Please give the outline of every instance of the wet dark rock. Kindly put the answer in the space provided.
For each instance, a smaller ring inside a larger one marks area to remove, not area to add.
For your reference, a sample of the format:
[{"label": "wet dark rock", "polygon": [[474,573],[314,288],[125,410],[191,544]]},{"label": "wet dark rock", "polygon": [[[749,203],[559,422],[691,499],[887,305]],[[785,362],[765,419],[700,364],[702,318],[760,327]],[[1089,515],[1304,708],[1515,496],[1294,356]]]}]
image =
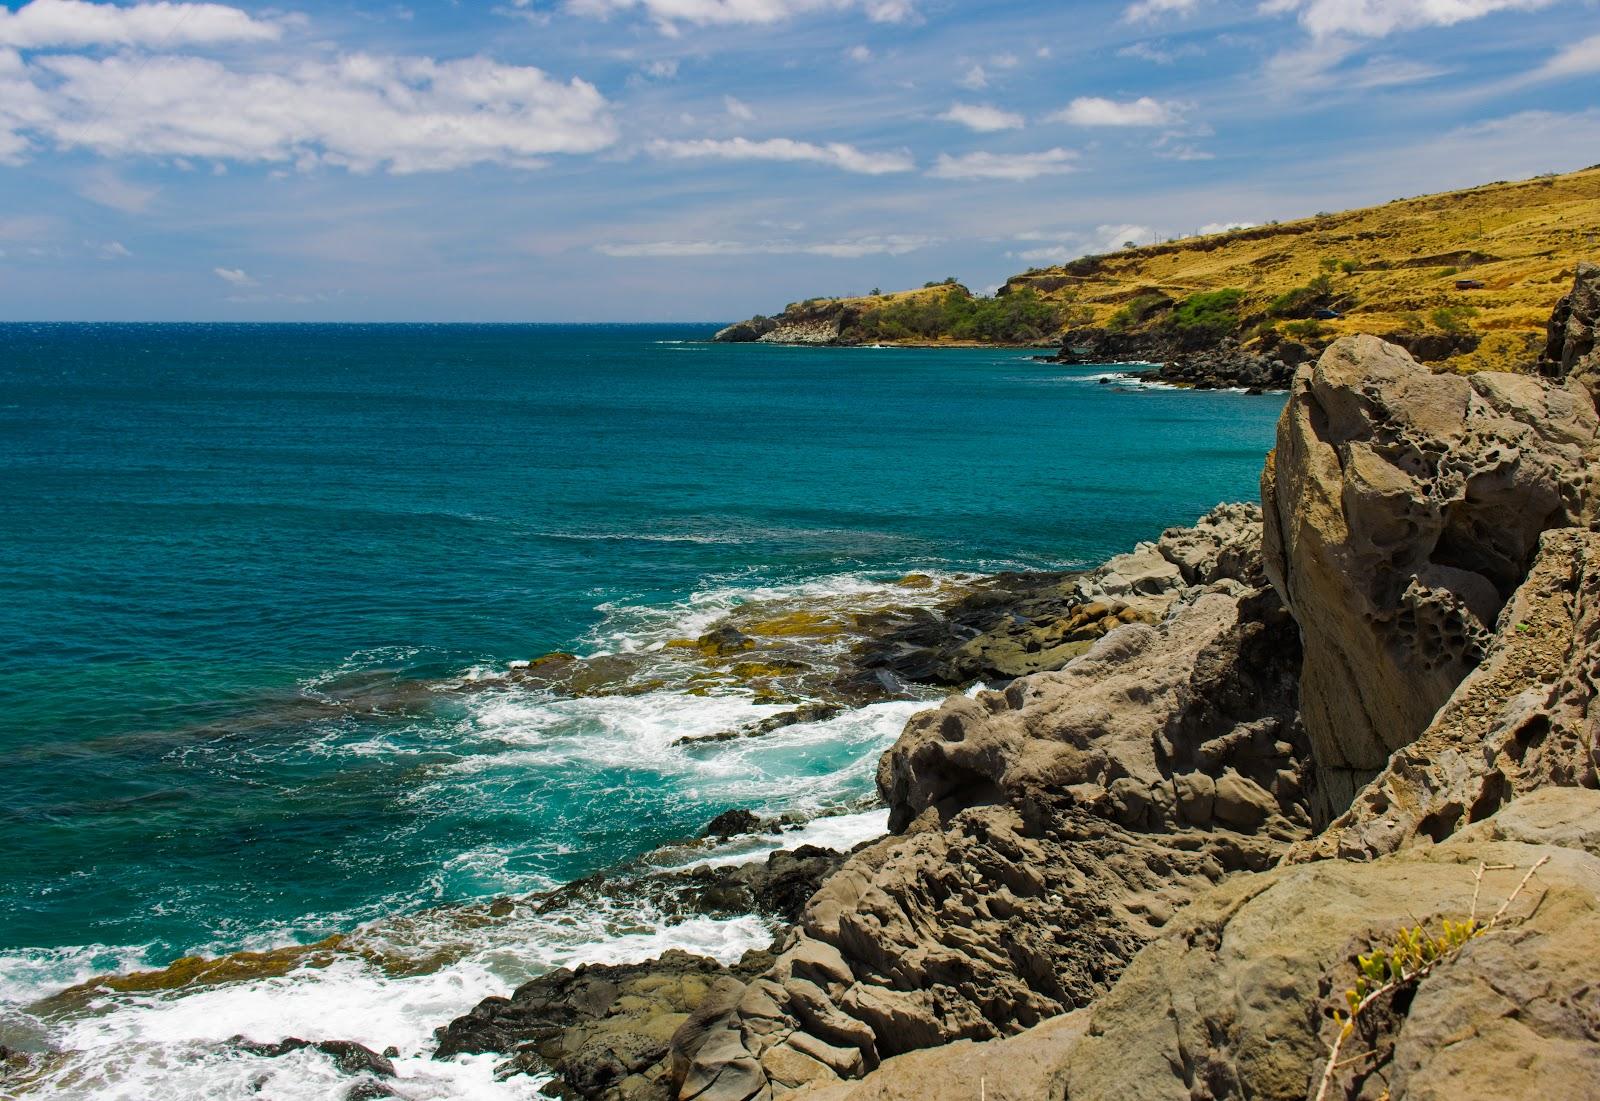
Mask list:
[{"label": "wet dark rock", "polygon": [[732,969],[712,960],[673,949],[656,960],[638,964],[585,966],[576,970],[560,969],[523,984],[508,998],[490,998],[435,1033],[439,1042],[435,1058],[449,1059],[461,1054],[503,1053],[511,1057],[496,1070],[500,1077],[531,1073],[553,1073],[559,1076],[562,1096],[612,1101],[667,1101],[666,1061],[673,1034],[709,1002],[724,1002],[743,987],[746,978],[771,960],[765,953],[753,953]]},{"label": "wet dark rock", "polygon": [[705,838],[716,838],[725,840],[736,836],[764,831],[768,826],[768,822],[750,810],[741,808],[727,811],[715,817],[707,826],[701,835]]},{"label": "wet dark rock", "polygon": [[[757,737],[794,725],[824,721],[843,713],[845,708],[838,704],[813,703],[801,706],[738,729],[719,732],[709,735],[683,737],[672,742],[675,747],[723,742],[742,738]],[[752,832],[753,828],[735,832]]]},{"label": "wet dark rock", "polygon": [[236,1036],[230,1043],[240,1051],[266,1058],[276,1058],[306,1049],[312,1049],[329,1057],[340,1072],[349,1075],[368,1074],[385,1078],[394,1076],[395,1069],[390,1059],[352,1041],[310,1041],[293,1037],[269,1044],[257,1043]]}]

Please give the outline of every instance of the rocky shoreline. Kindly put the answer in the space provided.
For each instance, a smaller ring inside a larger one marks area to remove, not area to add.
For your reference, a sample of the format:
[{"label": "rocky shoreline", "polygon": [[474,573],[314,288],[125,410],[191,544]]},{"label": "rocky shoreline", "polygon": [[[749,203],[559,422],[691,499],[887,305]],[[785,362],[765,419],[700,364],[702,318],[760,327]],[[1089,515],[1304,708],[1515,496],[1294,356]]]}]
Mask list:
[{"label": "rocky shoreline", "polygon": [[[976,1073],[994,1098],[1600,1097],[1600,848],[1595,669],[1600,662],[1600,492],[1592,473],[1597,452],[1595,267],[1587,267],[1553,325],[1545,377],[1435,375],[1396,345],[1349,337],[1298,370],[1263,481],[1264,517],[1184,564],[1157,552],[1186,582],[1155,620],[1125,623],[1059,664],[918,715],[880,764],[879,790],[891,807],[891,835],[857,850],[821,886],[767,958],[709,976],[665,1047],[627,1044],[605,1081],[563,1079],[555,1091],[578,1097],[836,1101],[971,1097]],[[1441,937],[1427,966],[1395,974],[1345,1023],[1362,958],[1413,927]]]},{"label": "rocky shoreline", "polygon": [[[845,853],[805,846],[735,866],[619,870],[539,897],[460,908],[462,924],[639,891],[670,912],[767,914],[779,934],[732,965],[676,951],[646,963],[556,969],[439,1026],[437,1059],[478,1053],[547,1096],[603,1101],[1077,1101],[1271,1099],[1275,1101],[1473,1101],[1512,1097],[1600,1098],[1600,349],[1600,266],[1579,265],[1575,287],[1555,312],[1539,375],[1434,373],[1393,342],[1349,336],[1296,367],[1258,505],[1230,504],[1085,573],[904,580],[905,600],[864,610],[741,610],[678,646],[684,685],[746,684],[803,710],[938,693],[881,758],[876,781],[891,832]],[[615,692],[642,681],[639,667],[554,655],[507,675],[571,691]],[[399,1096],[377,1052],[319,1041],[351,1078],[347,1098]],[[707,827],[713,838],[773,830],[775,824],[735,811]],[[58,997],[66,1004],[97,989],[164,989],[159,975],[106,980]],[[314,945],[261,966],[317,966],[309,954],[379,949],[354,943]],[[222,961],[179,962],[170,981],[197,982]],[[0,1050],[7,1073],[25,1074],[33,1057]]]}]

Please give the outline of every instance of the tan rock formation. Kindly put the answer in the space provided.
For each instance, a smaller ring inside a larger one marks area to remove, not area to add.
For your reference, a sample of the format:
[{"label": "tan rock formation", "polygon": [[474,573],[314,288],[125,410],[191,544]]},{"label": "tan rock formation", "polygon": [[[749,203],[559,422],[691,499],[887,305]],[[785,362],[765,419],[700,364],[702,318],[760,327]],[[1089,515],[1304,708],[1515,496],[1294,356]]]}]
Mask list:
[{"label": "tan rock formation", "polygon": [[1388,1097],[1392,1101],[1502,1101],[1507,1098],[1559,1098],[1582,1101],[1600,1097],[1600,920],[1600,793],[1579,789],[1548,789],[1528,796],[1442,845],[1414,849],[1370,863],[1336,861],[1288,867],[1260,876],[1240,877],[1198,900],[1134,961],[1114,990],[1094,1007],[1086,1036],[1062,1056],[1066,1082],[1056,1101],[1182,1101],[1244,1097],[1269,1101],[1303,1101],[1315,1091],[1335,1028],[1330,1016],[1356,978],[1355,957],[1389,941],[1401,927],[1466,920],[1474,904],[1474,873],[1481,863],[1491,866],[1477,903],[1479,919],[1488,919],[1536,863],[1548,859],[1497,929],[1475,940],[1418,984],[1407,1006],[1397,1002],[1349,1054],[1372,1053],[1343,1069],[1331,1097]]},{"label": "tan rock formation", "polygon": [[1499,617],[1499,627],[1483,663],[1470,674],[1419,739],[1395,753],[1380,776],[1360,791],[1351,807],[1316,838],[1297,847],[1292,859],[1369,859],[1418,842],[1440,841],[1463,826],[1492,814],[1510,800],[1543,786],[1595,786],[1600,709],[1595,700],[1600,669],[1600,535],[1580,528],[1546,531],[1532,570]]},{"label": "tan rock formation", "polygon": [[1305,649],[1301,707],[1318,771],[1313,813],[1323,822],[1347,808],[1357,789],[1382,770],[1390,753],[1413,741],[1486,651],[1497,614],[1527,572],[1542,530],[1588,522],[1594,499],[1587,463],[1598,425],[1593,404],[1578,384],[1490,372],[1468,377],[1432,374],[1398,348],[1363,335],[1334,343],[1314,367],[1300,368],[1279,428],[1277,449],[1262,478],[1266,572],[1300,623]]},{"label": "tan rock formation", "polygon": [[771,970],[750,984],[736,1006],[717,1020],[697,1020],[674,1040],[678,1096],[706,1101],[746,1101],[869,1072],[894,1056],[958,1041],[999,1039],[1091,1002],[1108,989],[1129,959],[1194,895],[1236,872],[1269,867],[1309,822],[1301,802],[1303,745],[1294,720],[1295,629],[1272,592],[1221,579],[1158,625],[1132,624],[1114,630],[1062,671],[1025,677],[1002,691],[957,698],[914,719],[880,766],[879,787],[891,804],[894,835],[857,854],[814,896]]}]

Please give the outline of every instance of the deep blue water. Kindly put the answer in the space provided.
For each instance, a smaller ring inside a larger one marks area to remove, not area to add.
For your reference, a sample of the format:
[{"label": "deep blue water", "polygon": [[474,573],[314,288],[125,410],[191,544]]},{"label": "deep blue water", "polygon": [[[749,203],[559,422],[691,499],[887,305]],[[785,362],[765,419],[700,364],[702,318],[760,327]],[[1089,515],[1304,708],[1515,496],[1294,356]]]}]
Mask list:
[{"label": "deep blue water", "polygon": [[182,952],[311,937],[390,911],[570,878],[692,830],[725,805],[801,792],[819,804],[870,790],[869,744],[854,736],[773,749],[696,772],[659,760],[651,726],[695,724],[682,698],[540,710],[536,700],[440,701],[391,716],[316,704],[326,685],[401,686],[621,635],[694,594],[941,569],[1088,565],[1226,500],[1252,498],[1280,399],[1096,385],[1095,370],[1036,363],[1020,350],[828,350],[691,344],[711,327],[0,325],[0,837],[0,951],[76,945],[135,946],[156,963]]}]

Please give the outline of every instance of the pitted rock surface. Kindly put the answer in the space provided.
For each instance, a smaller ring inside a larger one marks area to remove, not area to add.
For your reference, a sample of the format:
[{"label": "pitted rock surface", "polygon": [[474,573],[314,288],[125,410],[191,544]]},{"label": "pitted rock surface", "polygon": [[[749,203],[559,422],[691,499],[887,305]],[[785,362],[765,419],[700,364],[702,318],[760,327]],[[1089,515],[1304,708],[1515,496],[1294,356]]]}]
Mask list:
[{"label": "pitted rock surface", "polygon": [[1532,571],[1500,615],[1498,629],[1485,661],[1466,678],[1419,739],[1395,753],[1382,774],[1359,792],[1353,805],[1319,836],[1296,847],[1290,859],[1370,859],[1410,845],[1435,843],[1518,797],[1543,787],[1596,787],[1600,714],[1595,695],[1600,688],[1600,534],[1578,528],[1544,532]]},{"label": "pitted rock surface", "polygon": [[1589,523],[1596,501],[1590,467],[1597,422],[1593,403],[1578,384],[1505,374],[1434,375],[1397,347],[1360,335],[1335,342],[1315,365],[1300,370],[1278,429],[1277,449],[1262,477],[1266,571],[1300,624],[1305,648],[1301,709],[1318,769],[1313,811],[1320,823],[1348,808],[1357,788],[1378,774],[1392,752],[1415,740],[1458,684],[1485,656],[1499,611],[1529,570],[1542,530]]},{"label": "pitted rock surface", "polygon": [[757,978],[722,1017],[701,1020],[674,1039],[674,1080],[683,1099],[748,1101],[869,1073],[888,1058],[957,1041],[1000,1039],[1092,1002],[1112,985],[1127,962],[1194,894],[1241,871],[1269,868],[1310,823],[1303,802],[1304,741],[1295,719],[1296,630],[1272,590],[1223,579],[1181,603],[1161,624],[1131,624],[1112,631],[1062,671],[1020,678],[1003,691],[956,698],[914,718],[880,765],[879,784],[899,833],[858,852],[811,900],[769,971]]}]

